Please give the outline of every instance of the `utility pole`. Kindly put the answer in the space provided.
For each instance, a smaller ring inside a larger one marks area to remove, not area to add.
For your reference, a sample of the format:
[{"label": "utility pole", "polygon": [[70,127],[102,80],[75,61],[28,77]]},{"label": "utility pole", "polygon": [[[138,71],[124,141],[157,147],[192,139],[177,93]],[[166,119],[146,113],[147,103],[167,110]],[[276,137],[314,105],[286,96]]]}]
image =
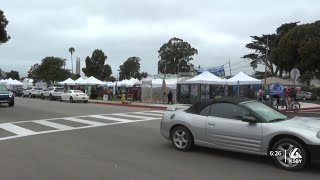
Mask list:
[{"label": "utility pole", "polygon": [[232,76],[231,71],[231,65],[229,60],[229,64],[230,74],[230,78]]},{"label": "utility pole", "polygon": [[268,54],[269,49],[268,42],[268,36],[267,38],[267,43],[266,52],[265,65],[265,76],[264,74],[265,78],[264,76],[265,82],[264,84],[266,85],[267,73],[267,68]]}]

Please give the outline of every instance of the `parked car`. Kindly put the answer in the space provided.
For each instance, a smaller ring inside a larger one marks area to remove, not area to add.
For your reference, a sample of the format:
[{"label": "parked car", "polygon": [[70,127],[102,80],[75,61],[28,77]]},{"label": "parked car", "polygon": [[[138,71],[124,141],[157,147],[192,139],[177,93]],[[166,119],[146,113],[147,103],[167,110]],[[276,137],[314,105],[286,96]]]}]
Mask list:
[{"label": "parked car", "polygon": [[79,90],[69,90],[64,93],[60,95],[60,101],[68,101],[73,103],[77,101],[78,101],[82,102],[87,103],[89,99],[89,96],[81,91]]},{"label": "parked car", "polygon": [[301,91],[297,93],[296,98],[298,100],[305,100],[303,101],[308,100],[316,100],[317,98],[318,97],[310,92],[302,91]]},{"label": "parked car", "polygon": [[169,109],[165,112],[161,123],[160,132],[166,138],[171,140],[174,147],[178,150],[183,151],[187,151],[191,149],[193,145],[204,146],[219,149],[258,155],[267,156],[271,156],[275,164],[279,167],[288,170],[298,170],[303,168],[308,164],[309,160],[320,160],[320,122],[318,118],[296,117],[290,117],[280,112],[276,109],[260,102],[246,99],[228,99],[223,98],[214,100],[204,101],[196,104],[187,109],[181,109],[173,108]]},{"label": "parked car", "polygon": [[6,87],[4,85],[0,84],[0,104],[5,103],[9,103],[7,104],[11,107],[14,106],[15,100],[14,101],[14,96],[13,92],[10,91],[6,89]]},{"label": "parked car", "polygon": [[27,89],[23,91],[22,96],[22,97],[26,97],[26,96],[30,98],[40,97],[41,96],[42,88],[32,87],[28,87]]},{"label": "parked car", "polygon": [[48,89],[41,92],[41,98],[42,100],[46,98],[49,98],[51,100],[59,99],[60,97],[64,92],[64,88],[62,87],[49,87]]}]

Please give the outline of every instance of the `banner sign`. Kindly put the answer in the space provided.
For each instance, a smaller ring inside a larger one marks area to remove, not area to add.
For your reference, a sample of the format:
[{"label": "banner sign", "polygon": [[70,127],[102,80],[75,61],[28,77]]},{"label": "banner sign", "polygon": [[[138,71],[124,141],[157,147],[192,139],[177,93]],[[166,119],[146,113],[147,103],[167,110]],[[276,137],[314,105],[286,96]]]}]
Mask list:
[{"label": "banner sign", "polygon": [[151,86],[152,85],[152,81],[142,81],[142,85],[150,85]]},{"label": "banner sign", "polygon": [[283,85],[279,83],[274,83],[276,84],[270,84],[269,89],[269,94],[272,95],[283,95],[284,93],[284,87]]},{"label": "banner sign", "polygon": [[199,73],[203,73],[201,72],[207,71],[217,76],[225,76],[225,73],[224,66],[217,66],[219,67],[204,68],[197,68],[197,70]]}]

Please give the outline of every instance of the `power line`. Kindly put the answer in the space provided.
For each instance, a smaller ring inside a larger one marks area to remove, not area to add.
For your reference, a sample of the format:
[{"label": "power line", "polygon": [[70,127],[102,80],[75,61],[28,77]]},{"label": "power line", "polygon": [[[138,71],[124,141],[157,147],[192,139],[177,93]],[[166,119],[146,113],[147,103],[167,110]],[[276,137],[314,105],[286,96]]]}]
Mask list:
[{"label": "power line", "polygon": [[233,69],[233,71],[245,68],[250,67],[252,66],[248,65],[246,66],[244,66],[239,68]]}]

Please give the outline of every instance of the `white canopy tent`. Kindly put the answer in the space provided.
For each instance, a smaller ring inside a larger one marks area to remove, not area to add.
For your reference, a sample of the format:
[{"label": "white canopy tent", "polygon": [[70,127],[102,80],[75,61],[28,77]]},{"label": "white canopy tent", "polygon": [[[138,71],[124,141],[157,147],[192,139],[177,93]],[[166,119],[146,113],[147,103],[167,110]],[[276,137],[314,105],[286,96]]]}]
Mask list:
[{"label": "white canopy tent", "polygon": [[192,78],[185,81],[185,83],[192,84],[226,84],[226,80],[224,80],[207,71],[204,72]]},{"label": "white canopy tent", "polygon": [[131,79],[127,81],[126,86],[127,87],[132,87],[136,84],[139,83],[139,80],[134,78],[131,78]]},{"label": "white canopy tent", "polygon": [[[86,79],[80,77],[80,78],[79,78],[75,81],[75,85],[86,85]],[[81,78],[81,79],[80,79]]]},{"label": "white canopy tent", "polygon": [[64,84],[71,85],[75,85],[75,81],[70,78],[66,79],[66,80],[59,83],[61,85],[66,85]]},{"label": "white canopy tent", "polygon": [[253,78],[249,76],[242,72],[239,72],[238,74],[234,76],[227,80],[227,84],[230,85],[249,85],[262,84],[262,81],[258,79]]},{"label": "white canopy tent", "polygon": [[98,85],[105,84],[103,82],[92,76],[84,80],[85,81],[87,85]]}]

